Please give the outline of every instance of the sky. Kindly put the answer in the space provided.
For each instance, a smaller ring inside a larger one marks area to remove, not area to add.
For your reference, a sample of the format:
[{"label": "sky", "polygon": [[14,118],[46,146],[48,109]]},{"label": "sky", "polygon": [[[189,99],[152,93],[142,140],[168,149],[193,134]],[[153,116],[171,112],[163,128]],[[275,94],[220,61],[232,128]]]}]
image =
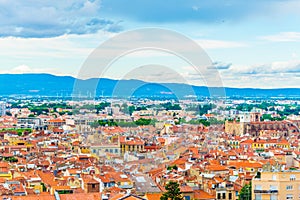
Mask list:
[{"label": "sky", "polygon": [[[104,44],[129,31],[136,31],[148,28],[153,28],[170,31],[189,39],[203,49],[212,66],[217,70],[214,75],[219,76],[223,82],[217,84],[229,87],[250,88],[300,88],[300,0],[253,0],[249,1],[237,0],[166,0],[162,1],[148,0],[69,0],[62,1],[50,0],[39,1],[29,0],[0,0],[0,73],[49,73],[57,75],[70,75],[78,78],[91,54],[96,49],[103,48]],[[207,75],[194,69],[191,63],[176,54],[160,49],[141,49],[129,52],[111,61],[104,72],[97,76],[119,79],[140,79],[152,82],[183,82],[196,85],[205,85],[210,86],[214,83],[205,81]],[[123,47],[137,45],[140,35],[125,38],[122,42]],[[162,37],[158,41],[146,43],[154,46],[167,41],[172,37]],[[121,47],[117,45],[109,46],[110,50]],[[178,42],[171,41],[172,45]],[[183,48],[182,52],[186,50],[180,42]]]}]

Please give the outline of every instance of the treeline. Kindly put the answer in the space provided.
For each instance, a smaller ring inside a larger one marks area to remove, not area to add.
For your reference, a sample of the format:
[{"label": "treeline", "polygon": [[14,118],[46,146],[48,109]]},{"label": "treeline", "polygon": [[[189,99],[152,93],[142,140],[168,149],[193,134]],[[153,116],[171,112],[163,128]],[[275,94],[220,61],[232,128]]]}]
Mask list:
[{"label": "treeline", "polygon": [[133,121],[125,122],[126,121],[116,122],[116,121],[112,119],[108,120],[99,120],[94,122],[90,124],[91,127],[96,128],[106,126],[112,126],[129,127],[134,127],[148,125],[152,125],[154,126],[157,121],[156,119],[149,119],[141,118],[135,121]]},{"label": "treeline", "polygon": [[[286,105],[282,105],[284,108],[285,109],[281,110],[276,109],[276,106],[282,106],[280,105],[278,105],[274,102],[261,102],[263,103],[255,104],[245,104],[247,103],[240,104],[235,107],[236,110],[249,112],[255,108],[261,109],[267,111],[275,111],[281,116],[295,115],[299,115],[300,111],[300,106],[296,104]],[[272,118],[268,116],[263,116],[266,118],[268,118],[273,121],[277,120],[276,118]],[[232,107],[228,107],[227,110],[233,109],[232,108]],[[283,118],[278,118],[278,120],[283,120]]]},{"label": "treeline", "polygon": [[4,132],[11,131],[16,133],[20,136],[26,135],[32,133],[32,129],[30,128],[4,128],[0,130],[0,132]]},{"label": "treeline", "polygon": [[207,114],[209,110],[211,110],[217,107],[216,106],[215,104],[205,104],[203,105],[190,105],[184,110],[189,111],[193,111],[198,114],[201,115]]}]

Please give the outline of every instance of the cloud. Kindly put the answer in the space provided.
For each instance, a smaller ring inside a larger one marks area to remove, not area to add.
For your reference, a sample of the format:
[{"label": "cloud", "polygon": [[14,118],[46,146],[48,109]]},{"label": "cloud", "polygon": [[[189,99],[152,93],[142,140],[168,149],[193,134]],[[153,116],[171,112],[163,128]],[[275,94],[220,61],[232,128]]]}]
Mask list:
[{"label": "cloud", "polygon": [[43,74],[43,73],[56,75],[57,76],[71,76],[75,77],[75,75],[71,73],[68,73],[62,72],[59,70],[52,68],[37,68],[31,67],[27,65],[24,64],[7,70],[0,70],[0,74]]},{"label": "cloud", "polygon": [[264,36],[259,37],[260,39],[269,41],[274,42],[300,42],[300,32],[282,32],[277,34]]},{"label": "cloud", "polygon": [[100,30],[104,30],[110,32],[119,32],[122,28],[119,23],[112,20],[103,18],[100,11],[101,6],[99,0],[91,1],[87,0],[69,1],[54,1],[50,0],[38,1],[21,1],[23,0],[9,1],[4,0],[0,2],[0,37],[6,37],[11,36],[18,37],[31,38],[54,37],[66,34],[84,34],[95,33]]},{"label": "cloud", "polygon": [[19,74],[32,72],[35,71],[28,66],[26,65],[19,65],[21,66],[16,66],[18,67],[14,68],[10,71],[10,73],[15,74]]},{"label": "cloud", "polygon": [[32,68],[26,65],[20,65],[16,67],[9,70],[4,70],[0,71],[1,74],[16,74],[33,73],[54,73],[53,69],[48,69]]},{"label": "cloud", "polygon": [[[166,66],[167,67],[159,66],[143,66],[131,71],[124,76],[118,78],[131,79],[137,79],[149,82],[164,83],[184,83],[201,86],[218,86],[248,88],[298,88],[300,79],[300,61],[283,61],[279,62],[275,62],[262,64],[243,66],[220,62],[214,62],[215,69],[218,68],[217,73],[212,73],[200,72],[190,65],[184,65],[180,67]],[[222,84],[215,82],[206,81],[212,79],[214,81],[219,72],[222,80]],[[107,78],[112,78],[108,76]]]},{"label": "cloud", "polygon": [[268,88],[287,88],[292,87],[299,88],[300,68],[300,60],[293,60],[289,61],[281,61],[269,63],[252,65],[245,66],[237,65],[231,65],[231,67],[225,70],[221,70],[220,72],[224,85],[231,87],[235,87]]},{"label": "cloud", "polygon": [[208,67],[208,69],[214,69],[221,70],[225,70],[229,69],[232,65],[231,63],[215,62],[214,61],[213,65]]},{"label": "cloud", "polygon": [[229,70],[229,72],[234,73],[250,75],[254,75],[258,74],[263,75],[261,74],[266,75],[268,74],[276,76],[278,74],[283,73],[287,74],[288,73],[300,73],[300,61],[294,60],[290,61],[285,61],[275,62],[264,64],[260,64],[248,66],[232,66]]},{"label": "cloud", "polygon": [[230,41],[222,40],[198,40],[199,45],[205,49],[215,49],[232,48],[244,47],[249,46],[246,43]]}]

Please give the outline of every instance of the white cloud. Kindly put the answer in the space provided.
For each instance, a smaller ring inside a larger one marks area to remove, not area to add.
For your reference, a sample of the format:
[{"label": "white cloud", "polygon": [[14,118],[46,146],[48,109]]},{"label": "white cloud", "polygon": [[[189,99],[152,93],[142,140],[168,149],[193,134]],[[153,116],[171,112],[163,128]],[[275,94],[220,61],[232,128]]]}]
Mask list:
[{"label": "white cloud", "polygon": [[15,74],[32,73],[50,73],[52,72],[53,74],[53,70],[51,69],[46,69],[32,68],[26,65],[20,65],[18,66],[8,70],[1,70],[0,73],[3,74]]},{"label": "white cloud", "polygon": [[28,1],[17,0],[13,1],[0,1],[0,6],[1,10],[0,15],[0,37],[7,37],[12,36],[28,38],[36,38],[55,37],[66,34],[79,34],[77,35],[95,33],[100,30],[104,30],[110,32],[119,32],[121,29],[119,22],[104,18],[100,13],[100,6],[101,8],[100,0],[88,0],[66,1],[60,1],[56,2],[51,0],[35,1]]},{"label": "white cloud", "polygon": [[298,58],[298,54],[294,52],[291,54],[292,59],[293,58],[294,59]]},{"label": "white cloud", "polygon": [[205,49],[215,49],[232,48],[247,47],[248,45],[248,44],[240,42],[229,41],[221,40],[197,40],[198,44]]},{"label": "white cloud", "polygon": [[264,36],[259,37],[260,39],[269,41],[274,42],[300,42],[300,32],[282,32],[277,34]]},{"label": "white cloud", "polygon": [[234,65],[228,70],[228,72],[242,74],[249,74],[253,75],[258,74],[268,74],[275,75],[279,73],[300,73],[300,61],[298,60],[293,60],[289,61],[280,61],[264,64],[259,64],[246,66]]},{"label": "white cloud", "polygon": [[41,69],[52,69],[60,74],[73,74],[73,76],[77,74],[80,67],[91,52],[100,44],[108,38],[112,37],[114,34],[101,31],[95,34],[75,35],[73,34],[69,35],[64,35],[53,38],[20,38],[12,37],[0,38],[0,45],[3,50],[1,53],[0,66],[0,71],[9,71],[17,66],[25,64],[32,68]]},{"label": "white cloud", "polygon": [[227,70],[221,70],[220,72],[223,82],[225,86],[234,87],[249,87],[254,88],[252,87],[263,88],[285,88],[294,87],[299,88],[300,70],[300,60],[291,60],[289,61],[280,61],[269,63],[264,64],[248,65],[233,65]]},{"label": "white cloud", "polygon": [[7,70],[0,70],[0,74],[26,74],[30,73],[37,74],[44,73],[51,74],[59,76],[73,76],[74,78],[74,74],[63,73],[55,69],[51,68],[34,68],[24,64]]},{"label": "white cloud", "polygon": [[12,74],[17,74],[28,73],[36,71],[36,69],[34,69],[34,70],[29,67],[30,66],[25,65],[22,65],[18,66],[14,68],[10,71]]}]

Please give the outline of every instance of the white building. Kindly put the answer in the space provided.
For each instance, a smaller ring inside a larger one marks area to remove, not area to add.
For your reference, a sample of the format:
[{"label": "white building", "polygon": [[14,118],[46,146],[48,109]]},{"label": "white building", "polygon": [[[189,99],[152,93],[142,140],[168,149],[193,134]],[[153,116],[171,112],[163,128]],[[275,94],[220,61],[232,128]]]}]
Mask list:
[{"label": "white building", "polygon": [[0,116],[4,116],[6,112],[6,103],[4,102],[0,102]]}]

